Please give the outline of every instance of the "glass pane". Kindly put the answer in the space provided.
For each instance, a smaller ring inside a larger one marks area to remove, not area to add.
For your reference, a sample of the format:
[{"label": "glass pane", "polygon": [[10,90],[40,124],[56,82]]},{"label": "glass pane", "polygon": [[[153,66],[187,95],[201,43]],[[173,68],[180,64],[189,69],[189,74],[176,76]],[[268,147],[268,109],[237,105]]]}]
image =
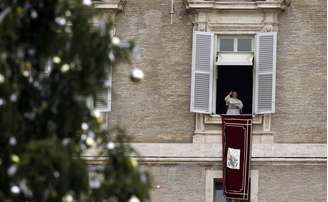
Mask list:
[{"label": "glass pane", "polygon": [[233,51],[234,49],[234,39],[220,39],[220,51]]},{"label": "glass pane", "polygon": [[223,192],[222,188],[221,190],[215,190],[214,202],[226,202],[226,200],[223,193]]},{"label": "glass pane", "polygon": [[222,182],[218,181],[215,181],[214,184],[214,202],[226,202],[226,198],[224,197],[223,188]]},{"label": "glass pane", "polygon": [[252,39],[238,39],[238,51],[252,51]]},{"label": "glass pane", "polygon": [[214,181],[214,195],[213,199],[214,197],[214,202],[249,202],[250,200],[251,199],[247,200],[243,200],[233,199],[227,198],[224,196],[223,185],[222,181]]}]

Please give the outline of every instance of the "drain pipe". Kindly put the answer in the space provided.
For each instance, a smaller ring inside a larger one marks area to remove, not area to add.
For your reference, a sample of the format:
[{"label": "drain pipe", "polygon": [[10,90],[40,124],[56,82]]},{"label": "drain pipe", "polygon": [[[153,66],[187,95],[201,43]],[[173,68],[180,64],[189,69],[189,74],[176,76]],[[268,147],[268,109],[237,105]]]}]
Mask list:
[{"label": "drain pipe", "polygon": [[171,0],[171,5],[170,16],[171,20],[170,18],[170,24],[173,24],[173,20],[174,10],[174,0]]}]

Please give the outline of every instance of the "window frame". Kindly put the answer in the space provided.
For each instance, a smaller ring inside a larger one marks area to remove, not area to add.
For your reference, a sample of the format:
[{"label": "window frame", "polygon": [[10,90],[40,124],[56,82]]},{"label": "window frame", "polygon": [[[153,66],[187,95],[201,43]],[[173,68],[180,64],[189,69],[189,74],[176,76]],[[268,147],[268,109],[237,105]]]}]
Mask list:
[{"label": "window frame", "polygon": [[[214,200],[214,181],[218,179],[222,179],[223,177],[223,171],[221,170],[211,169],[211,168],[205,170],[205,202],[213,202]],[[259,170],[255,169],[250,169],[249,172],[251,186],[252,186],[250,190],[250,201],[253,202],[258,202],[259,181]]]},{"label": "window frame", "polygon": [[[216,54],[220,52],[225,53],[233,52],[236,53],[244,53],[255,52],[255,35],[225,35],[215,34],[215,36],[217,39],[215,43],[216,43],[216,49],[215,47],[216,53]],[[251,39],[251,51],[238,51],[238,39]],[[220,48],[220,39],[233,39],[233,51],[221,51]]]},{"label": "window frame", "polygon": [[[217,47],[218,47],[216,50],[216,52],[225,52],[223,53],[231,52],[235,52],[236,50],[236,39],[234,37],[230,37],[227,36],[223,37],[218,38],[218,43]],[[233,50],[231,51],[221,51],[221,39],[229,39],[231,40],[232,38],[233,42]]]},{"label": "window frame", "polygon": [[[219,53],[252,53],[255,59],[255,52],[256,34],[238,35],[227,35],[214,33],[214,53],[215,55],[213,65],[214,63],[213,72],[213,80],[212,97],[212,108],[211,115],[218,116],[220,115],[216,113],[217,92],[217,85],[218,71],[216,71],[217,66],[216,63],[216,59]],[[220,39],[231,39],[233,38],[234,40],[234,51],[220,51]],[[237,51],[238,49],[238,39],[251,39],[252,41],[251,46],[252,44],[251,51]],[[255,112],[255,93],[256,89],[255,88],[256,83],[255,77],[256,79],[256,72],[257,71],[253,71],[253,84],[252,91],[253,95],[252,98],[252,114],[256,113]],[[255,70],[256,69],[255,62],[253,64],[253,69]]]}]

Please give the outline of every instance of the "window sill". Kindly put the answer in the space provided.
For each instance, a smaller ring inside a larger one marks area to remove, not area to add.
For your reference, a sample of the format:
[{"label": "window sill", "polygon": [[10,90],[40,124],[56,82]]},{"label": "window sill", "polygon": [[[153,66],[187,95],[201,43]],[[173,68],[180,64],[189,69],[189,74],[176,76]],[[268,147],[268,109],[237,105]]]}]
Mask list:
[{"label": "window sill", "polygon": [[[195,128],[193,138],[193,143],[199,144],[208,143],[220,143],[221,139],[220,135],[222,134],[222,125],[221,116],[217,114],[210,115],[206,114],[196,113],[196,117]],[[261,114],[253,116],[253,137],[252,139],[253,143],[262,144],[273,143],[273,131],[271,131],[271,114]]]},{"label": "window sill", "polygon": [[[209,115],[205,115],[204,119],[204,123],[207,124],[212,124],[217,125],[222,124],[221,116],[217,114],[213,114]],[[263,115],[253,115],[253,124],[262,124],[263,120]]]}]

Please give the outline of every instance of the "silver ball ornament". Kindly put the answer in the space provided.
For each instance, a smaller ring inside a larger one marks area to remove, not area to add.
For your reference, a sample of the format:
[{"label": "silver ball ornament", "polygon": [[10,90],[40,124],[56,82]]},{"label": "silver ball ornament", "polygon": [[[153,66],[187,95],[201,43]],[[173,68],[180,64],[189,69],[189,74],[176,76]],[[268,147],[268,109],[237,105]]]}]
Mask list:
[{"label": "silver ball ornament", "polygon": [[132,69],[131,74],[130,76],[132,81],[137,82],[138,82],[144,79],[144,74],[142,70],[136,67]]}]

